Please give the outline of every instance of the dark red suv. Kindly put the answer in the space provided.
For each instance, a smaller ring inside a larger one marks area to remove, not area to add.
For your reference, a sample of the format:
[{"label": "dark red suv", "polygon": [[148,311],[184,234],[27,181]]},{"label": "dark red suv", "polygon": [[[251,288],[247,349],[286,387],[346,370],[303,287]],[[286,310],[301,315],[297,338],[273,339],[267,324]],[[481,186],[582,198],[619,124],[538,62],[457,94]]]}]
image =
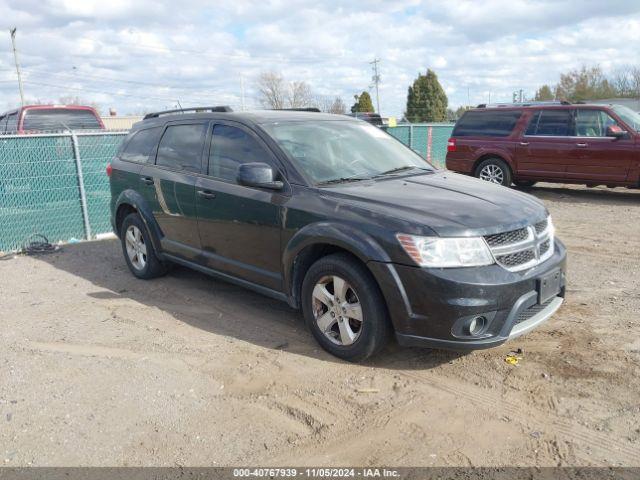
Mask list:
[{"label": "dark red suv", "polygon": [[481,105],[464,113],[455,126],[448,144],[446,165],[449,170],[472,175],[484,180],[504,185],[531,186],[537,181],[615,186],[640,187],[640,115],[629,108],[619,105],[571,104],[564,102],[541,102],[536,103],[487,106]]}]

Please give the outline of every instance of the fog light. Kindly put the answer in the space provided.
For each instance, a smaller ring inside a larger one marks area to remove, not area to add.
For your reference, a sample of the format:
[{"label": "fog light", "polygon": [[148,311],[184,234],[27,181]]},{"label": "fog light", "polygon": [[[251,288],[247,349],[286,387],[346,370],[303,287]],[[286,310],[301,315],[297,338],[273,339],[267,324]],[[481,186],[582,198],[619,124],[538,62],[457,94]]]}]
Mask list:
[{"label": "fog light", "polygon": [[487,323],[486,317],[482,316],[476,316],[470,320],[467,326],[467,334],[474,336],[478,335],[482,332],[484,328]]}]

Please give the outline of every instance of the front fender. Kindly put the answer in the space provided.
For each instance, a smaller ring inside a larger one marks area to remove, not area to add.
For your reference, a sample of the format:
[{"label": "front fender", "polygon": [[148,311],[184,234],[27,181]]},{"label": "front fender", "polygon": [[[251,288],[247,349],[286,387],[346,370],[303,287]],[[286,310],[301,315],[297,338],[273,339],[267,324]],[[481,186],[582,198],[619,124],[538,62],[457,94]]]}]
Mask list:
[{"label": "front fender", "polygon": [[116,231],[116,220],[118,211],[122,206],[127,205],[135,208],[141,217],[151,237],[155,251],[161,253],[161,245],[160,240],[163,236],[162,232],[153,214],[150,206],[143,196],[134,190],[127,189],[121,192],[116,201],[114,206],[112,222],[115,233],[119,236],[120,232]]},{"label": "front fender", "polygon": [[320,222],[308,225],[297,231],[284,248],[282,260],[283,264],[284,284],[291,299],[295,302],[295,296],[293,291],[294,279],[294,267],[297,256],[306,248],[315,245],[329,245],[341,248],[349,252],[358,258],[364,263],[374,261],[386,263],[391,261],[387,253],[372,236],[344,224],[329,222]]}]

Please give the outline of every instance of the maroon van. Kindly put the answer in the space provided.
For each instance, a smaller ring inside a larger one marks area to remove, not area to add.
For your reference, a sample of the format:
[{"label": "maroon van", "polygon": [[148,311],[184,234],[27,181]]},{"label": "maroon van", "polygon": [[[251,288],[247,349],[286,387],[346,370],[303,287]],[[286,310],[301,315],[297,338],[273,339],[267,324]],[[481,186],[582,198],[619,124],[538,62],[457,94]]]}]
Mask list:
[{"label": "maroon van", "polygon": [[539,102],[490,106],[481,105],[464,113],[455,126],[447,148],[446,167],[451,170],[471,175],[484,180],[504,185],[531,186],[537,181],[584,184],[589,186],[604,185],[609,187],[622,186],[640,189],[640,114],[624,106],[618,105],[572,104],[565,102]]},{"label": "maroon van", "polygon": [[69,130],[104,130],[104,124],[95,109],[89,106],[69,105],[27,105],[17,109],[5,112],[0,115],[0,134],[22,134]]}]

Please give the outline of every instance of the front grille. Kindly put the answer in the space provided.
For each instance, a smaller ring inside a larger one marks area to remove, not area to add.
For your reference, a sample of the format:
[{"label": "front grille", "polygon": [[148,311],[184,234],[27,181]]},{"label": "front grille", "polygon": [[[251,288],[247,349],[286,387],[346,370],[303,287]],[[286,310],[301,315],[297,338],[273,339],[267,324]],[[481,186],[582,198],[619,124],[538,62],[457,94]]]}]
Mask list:
[{"label": "front grille", "polygon": [[511,271],[518,271],[530,268],[549,258],[553,253],[553,232],[548,218],[544,220],[523,228],[485,236],[484,238],[498,264]]},{"label": "front grille", "polygon": [[543,304],[535,304],[526,309],[519,312],[514,323],[514,326],[528,320],[538,313],[545,309],[556,297],[552,297],[552,298],[548,300]]},{"label": "front grille", "polygon": [[516,267],[520,265],[525,264],[535,259],[535,251],[533,250],[518,251],[520,252],[505,255],[497,256],[496,259],[499,263],[506,267]]},{"label": "front grille", "polygon": [[550,247],[550,240],[548,239],[541,244],[539,248],[540,256],[542,256],[545,254],[546,254]]},{"label": "front grille", "polygon": [[534,226],[537,234],[540,234],[544,232],[547,228],[548,224],[548,220],[546,219],[542,221],[535,224]]},{"label": "front grille", "polygon": [[485,239],[489,245],[491,247],[520,242],[526,240],[529,236],[529,232],[527,228],[522,228],[517,230],[485,236]]}]

